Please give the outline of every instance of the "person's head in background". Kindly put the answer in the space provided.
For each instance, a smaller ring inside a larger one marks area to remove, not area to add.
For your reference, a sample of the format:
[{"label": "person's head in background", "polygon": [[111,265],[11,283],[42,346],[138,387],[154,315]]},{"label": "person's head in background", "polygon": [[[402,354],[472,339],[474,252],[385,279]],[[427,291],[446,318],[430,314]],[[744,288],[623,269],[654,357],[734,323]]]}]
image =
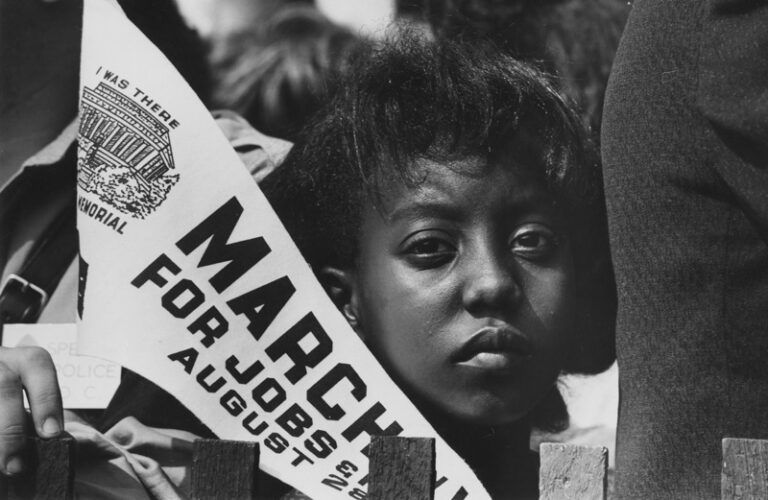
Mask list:
[{"label": "person's head in background", "polygon": [[459,38],[490,41],[515,58],[535,63],[545,70],[554,73],[559,81],[558,85],[567,97],[575,103],[583,123],[590,128],[595,139],[599,138],[603,98],[611,66],[630,7],[628,2],[620,0],[423,0],[425,15],[436,37],[451,39]]},{"label": "person's head in background", "polygon": [[336,305],[392,377],[446,439],[473,466],[488,488],[501,492],[509,477],[499,478],[499,464],[508,463],[508,454],[526,454],[531,427],[558,428],[568,419],[555,383],[562,372],[599,372],[612,362],[615,297],[609,256],[600,171],[579,123],[543,75],[518,61],[486,48],[405,38],[360,58],[332,101],[304,129],[284,164],[262,183],[262,189]]},{"label": "person's head in background", "polygon": [[336,77],[345,70],[351,57],[366,42],[348,30],[333,23],[314,7],[297,3],[288,3],[251,30],[237,35],[216,49],[212,57],[217,82],[214,97],[215,105],[241,113],[258,131],[291,141],[322,103]]}]

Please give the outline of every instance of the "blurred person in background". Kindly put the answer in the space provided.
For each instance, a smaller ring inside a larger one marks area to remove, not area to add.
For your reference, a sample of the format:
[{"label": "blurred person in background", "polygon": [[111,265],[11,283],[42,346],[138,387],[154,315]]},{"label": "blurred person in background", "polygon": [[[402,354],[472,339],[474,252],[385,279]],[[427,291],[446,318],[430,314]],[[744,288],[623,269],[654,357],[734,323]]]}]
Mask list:
[{"label": "blurred person in background", "polygon": [[265,133],[293,141],[299,130],[319,107],[333,82],[346,68],[357,47],[366,44],[365,40],[355,35],[349,30],[333,23],[314,7],[297,3],[287,3],[282,9],[278,9],[262,23],[252,29],[233,35],[216,46],[211,58],[216,78],[214,101],[217,106],[239,112],[257,129]]}]

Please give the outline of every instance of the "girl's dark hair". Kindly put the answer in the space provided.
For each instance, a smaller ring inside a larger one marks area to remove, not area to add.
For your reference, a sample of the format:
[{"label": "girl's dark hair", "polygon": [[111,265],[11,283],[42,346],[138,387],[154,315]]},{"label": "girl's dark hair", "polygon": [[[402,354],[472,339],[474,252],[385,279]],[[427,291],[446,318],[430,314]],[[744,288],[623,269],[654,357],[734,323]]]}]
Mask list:
[{"label": "girl's dark hair", "polygon": [[423,0],[423,14],[437,38],[476,40],[491,40],[506,53],[520,59],[535,63],[542,68],[557,75],[559,89],[576,104],[583,123],[590,128],[595,138],[599,138],[603,98],[611,66],[630,8],[630,2],[621,0]]},{"label": "girl's dark hair", "polygon": [[487,163],[525,169],[539,179],[552,194],[564,214],[578,274],[579,344],[565,371],[595,373],[608,367],[614,358],[615,291],[610,262],[600,166],[577,117],[563,102],[544,74],[487,46],[442,41],[432,42],[405,34],[355,58],[350,72],[341,83],[334,98],[303,131],[282,166],[261,184],[265,193],[310,265],[317,270],[328,265],[347,269],[355,262],[362,207],[380,200],[384,186],[393,179],[413,187],[421,181],[413,167],[416,159],[443,161],[468,157],[486,158]]}]

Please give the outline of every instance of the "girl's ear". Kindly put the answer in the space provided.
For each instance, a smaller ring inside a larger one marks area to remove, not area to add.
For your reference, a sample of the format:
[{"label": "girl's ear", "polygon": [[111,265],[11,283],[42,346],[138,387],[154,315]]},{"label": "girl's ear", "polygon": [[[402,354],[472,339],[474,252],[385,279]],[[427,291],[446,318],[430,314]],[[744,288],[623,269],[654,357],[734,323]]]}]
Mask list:
[{"label": "girl's ear", "polygon": [[328,266],[321,269],[319,273],[319,279],[324,288],[336,306],[340,311],[358,336],[365,341],[361,328],[358,304],[358,294],[355,280],[352,271],[344,270],[337,268]]}]

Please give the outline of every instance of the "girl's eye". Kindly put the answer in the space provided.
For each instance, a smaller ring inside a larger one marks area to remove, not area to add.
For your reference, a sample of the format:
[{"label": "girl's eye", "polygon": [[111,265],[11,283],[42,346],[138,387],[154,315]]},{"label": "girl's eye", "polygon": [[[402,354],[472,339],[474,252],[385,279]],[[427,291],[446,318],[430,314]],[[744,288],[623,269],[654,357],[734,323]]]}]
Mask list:
[{"label": "girl's eye", "polygon": [[432,267],[436,267],[445,263],[452,259],[456,251],[455,246],[445,239],[432,236],[425,236],[415,238],[408,242],[403,251],[407,259],[415,266],[427,268]]},{"label": "girl's eye", "polygon": [[523,258],[530,260],[543,260],[552,256],[555,252],[559,244],[558,236],[550,229],[540,224],[529,224],[518,229],[513,236],[511,243],[511,251]]},{"label": "girl's eye", "polygon": [[426,238],[422,240],[414,242],[409,249],[409,253],[416,254],[430,254],[451,252],[452,247],[448,244],[435,238]]}]

